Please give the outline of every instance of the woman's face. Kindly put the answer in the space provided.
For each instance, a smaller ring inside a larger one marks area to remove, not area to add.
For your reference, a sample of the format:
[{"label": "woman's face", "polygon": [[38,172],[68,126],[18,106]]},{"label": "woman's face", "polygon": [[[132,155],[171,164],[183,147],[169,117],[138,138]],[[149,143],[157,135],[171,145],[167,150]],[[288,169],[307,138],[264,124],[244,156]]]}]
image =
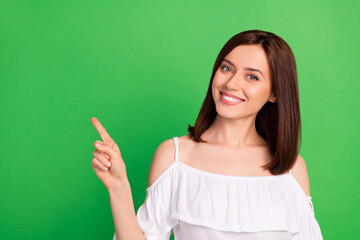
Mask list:
[{"label": "woman's face", "polygon": [[[269,64],[265,52],[260,45],[239,45],[230,52],[224,59],[215,73],[212,85],[212,91],[217,113],[223,117],[232,118],[239,118],[248,117],[252,115],[256,116],[259,111],[267,101],[275,102],[276,100],[272,94]],[[227,97],[223,98],[222,93],[234,95],[236,99]]]}]

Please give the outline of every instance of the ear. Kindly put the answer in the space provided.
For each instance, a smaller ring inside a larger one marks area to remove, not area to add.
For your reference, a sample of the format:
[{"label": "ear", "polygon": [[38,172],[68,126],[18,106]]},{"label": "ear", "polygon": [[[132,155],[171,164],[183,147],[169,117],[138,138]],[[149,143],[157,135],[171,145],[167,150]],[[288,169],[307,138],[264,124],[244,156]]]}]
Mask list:
[{"label": "ear", "polygon": [[277,101],[276,98],[275,92],[273,92],[273,93],[269,99],[270,102],[275,103]]}]

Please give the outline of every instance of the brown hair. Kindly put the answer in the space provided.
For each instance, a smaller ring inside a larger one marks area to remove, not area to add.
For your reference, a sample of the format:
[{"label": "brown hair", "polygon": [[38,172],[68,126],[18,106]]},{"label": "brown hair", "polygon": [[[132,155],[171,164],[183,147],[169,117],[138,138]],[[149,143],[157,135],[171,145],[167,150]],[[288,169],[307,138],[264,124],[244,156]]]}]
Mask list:
[{"label": "brown hair", "polygon": [[257,44],[261,46],[266,53],[270,68],[270,73],[272,88],[275,93],[276,99],[274,103],[269,101],[260,109],[256,117],[255,123],[257,132],[268,142],[269,149],[272,156],[272,161],[263,167],[268,170],[274,175],[281,174],[291,169],[299,153],[301,144],[301,126],[297,72],[295,59],[292,51],[288,44],[280,37],[273,33],[259,30],[249,30],[234,35],[223,47],[218,55],[213,68],[207,93],[194,126],[188,125],[189,136],[196,142],[207,142],[200,137],[205,130],[208,129],[215,119],[217,113],[211,90],[213,79],[216,72],[226,55],[239,45],[246,45]]}]

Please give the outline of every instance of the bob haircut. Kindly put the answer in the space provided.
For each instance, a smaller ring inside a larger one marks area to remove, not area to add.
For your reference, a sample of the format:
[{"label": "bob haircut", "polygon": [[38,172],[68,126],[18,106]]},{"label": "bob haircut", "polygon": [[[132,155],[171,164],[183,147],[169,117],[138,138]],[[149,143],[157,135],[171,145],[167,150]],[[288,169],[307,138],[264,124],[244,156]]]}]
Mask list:
[{"label": "bob haircut", "polygon": [[260,109],[256,116],[255,124],[257,132],[267,141],[272,159],[268,164],[261,166],[266,170],[268,169],[274,175],[282,174],[290,170],[294,164],[300,150],[301,142],[301,125],[298,84],[296,65],[294,55],[290,47],[282,38],[273,33],[259,30],[249,30],[234,35],[223,47],[217,57],[213,68],[207,93],[198,115],[194,126],[188,125],[189,136],[196,142],[207,142],[200,137],[205,130],[208,129],[215,119],[217,113],[211,90],[214,76],[219,67],[226,55],[239,45],[249,45],[256,44],[261,46],[264,50],[266,54],[270,69],[271,87],[276,97],[276,102],[273,103],[269,101]]}]

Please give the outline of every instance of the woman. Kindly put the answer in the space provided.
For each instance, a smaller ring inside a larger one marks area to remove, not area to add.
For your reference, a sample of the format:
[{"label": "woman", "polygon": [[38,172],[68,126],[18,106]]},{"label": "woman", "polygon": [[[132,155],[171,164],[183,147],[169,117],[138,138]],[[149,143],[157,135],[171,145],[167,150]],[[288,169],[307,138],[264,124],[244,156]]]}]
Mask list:
[{"label": "woman", "polygon": [[162,142],[155,151],[150,169],[146,199],[135,215],[130,186],[118,146],[108,135],[96,118],[91,119],[103,140],[102,147],[96,147],[92,164],[97,175],[108,188],[116,232],[114,239],[134,239],[163,240],[168,239],[173,231],[177,240],[214,239],[268,239],[280,240],[301,239],[308,240],[323,239],[319,225],[316,220],[310,194],[309,180],[304,159],[299,155],[301,131],[298,86],[295,60],[291,49],[283,39],[273,33],[257,30],[252,30],[236,34],[222,48],[215,62],[206,96],[194,126],[188,128],[189,134],[181,137],[175,137]]}]

